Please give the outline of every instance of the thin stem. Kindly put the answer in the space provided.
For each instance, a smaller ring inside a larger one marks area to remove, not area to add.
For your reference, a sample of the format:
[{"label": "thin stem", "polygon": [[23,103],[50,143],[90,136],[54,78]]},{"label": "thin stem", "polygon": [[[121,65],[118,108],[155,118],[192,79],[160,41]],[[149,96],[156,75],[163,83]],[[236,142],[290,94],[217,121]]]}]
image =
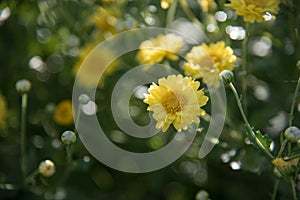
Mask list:
[{"label": "thin stem", "polygon": [[247,64],[247,48],[249,33],[249,25],[247,22],[245,25],[246,35],[242,43],[242,58],[241,75],[241,84],[243,100],[242,101],[244,107],[247,113],[247,97],[246,99],[247,93],[247,84],[246,77],[250,69],[248,69]]},{"label": "thin stem", "polygon": [[83,106],[79,103],[76,117],[75,121],[75,125],[74,132],[76,132],[76,127],[78,127],[78,125],[80,118],[82,107]]},{"label": "thin stem", "polygon": [[277,157],[281,157],[282,154],[284,150],[286,145],[288,142],[288,141],[286,138],[281,146],[279,151]]},{"label": "thin stem", "polygon": [[294,117],[294,110],[297,96],[300,84],[300,77],[299,75],[297,83],[293,96],[291,107],[289,115],[289,127],[293,125],[292,124]]},{"label": "thin stem", "polygon": [[229,83],[229,86],[233,92],[234,95],[236,99],[237,104],[243,119],[246,124],[246,126],[250,128],[251,130],[251,127],[245,114],[243,108],[242,104],[241,104],[239,96],[233,84],[231,83]]},{"label": "thin stem", "polygon": [[185,0],[179,0],[179,2],[183,10],[189,19],[195,24],[203,30],[205,30],[201,22],[198,20],[189,7],[187,1]]},{"label": "thin stem", "polygon": [[31,174],[26,177],[26,181],[27,183],[32,180],[39,174],[39,170],[37,169],[35,170],[31,173]]},{"label": "thin stem", "polygon": [[257,139],[256,134],[251,127],[250,123],[249,123],[247,118],[243,109],[243,107],[238,94],[233,84],[231,83],[229,83],[229,86],[233,92],[238,106],[240,112],[248,130],[251,136],[255,141],[256,143],[260,148],[269,158],[273,160],[274,158],[274,156],[268,151],[265,148],[258,138]]},{"label": "thin stem", "polygon": [[27,174],[27,166],[26,149],[26,113],[28,100],[28,96],[26,93],[22,94],[21,111],[21,169],[24,182]]},{"label": "thin stem", "polygon": [[280,180],[277,179],[275,182],[273,191],[272,195],[271,200],[275,200],[276,198],[276,196],[279,184]]},{"label": "thin stem", "polygon": [[286,158],[283,159],[286,161],[291,160],[295,158],[300,158],[300,154],[295,154]]},{"label": "thin stem", "polygon": [[297,198],[295,188],[295,183],[292,177],[289,177],[289,179],[290,187],[293,199],[293,200],[297,200]]},{"label": "thin stem", "polygon": [[171,24],[175,17],[177,7],[178,3],[178,0],[174,0],[170,6],[168,10],[167,16],[166,19],[166,27],[170,27]]},{"label": "thin stem", "polygon": [[68,165],[72,164],[72,151],[70,145],[66,145],[66,151],[67,161]]}]

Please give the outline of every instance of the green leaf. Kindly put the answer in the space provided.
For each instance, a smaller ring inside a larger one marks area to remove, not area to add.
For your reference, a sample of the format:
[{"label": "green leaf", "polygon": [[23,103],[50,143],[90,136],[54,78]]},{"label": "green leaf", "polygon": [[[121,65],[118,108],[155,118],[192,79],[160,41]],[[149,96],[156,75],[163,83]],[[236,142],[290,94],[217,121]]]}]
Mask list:
[{"label": "green leaf", "polygon": [[252,127],[252,131],[255,133],[256,137],[262,145],[259,145],[257,140],[251,135],[250,130],[246,129],[247,134],[249,139],[251,142],[257,149],[262,150],[261,148],[263,147],[265,151],[270,152],[269,146],[270,147],[272,141],[269,137],[268,134],[265,134],[263,135],[260,130],[254,130],[256,129]]},{"label": "green leaf", "polygon": [[268,134],[264,134],[264,136],[260,131],[259,129],[257,132],[256,130],[256,135],[257,139],[258,139],[265,149],[266,150],[270,152],[269,146],[270,147],[272,141],[269,137]]}]

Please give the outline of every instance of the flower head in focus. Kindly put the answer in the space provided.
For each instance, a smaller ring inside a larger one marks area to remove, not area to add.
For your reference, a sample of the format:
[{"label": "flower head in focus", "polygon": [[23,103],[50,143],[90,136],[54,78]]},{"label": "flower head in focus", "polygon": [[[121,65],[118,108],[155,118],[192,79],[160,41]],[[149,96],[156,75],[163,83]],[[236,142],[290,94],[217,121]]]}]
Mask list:
[{"label": "flower head in focus", "polygon": [[178,55],[176,55],[182,47],[184,43],[183,39],[180,37],[174,34],[168,34],[164,35],[159,35],[158,37],[148,40],[142,42],[140,46],[140,50],[138,51],[137,58],[140,63],[147,64],[158,63],[162,61],[163,59],[178,60]]},{"label": "flower head in focus", "polygon": [[6,126],[7,108],[7,104],[5,99],[3,95],[0,92],[0,128],[5,128]]},{"label": "flower head in focus", "polygon": [[186,55],[187,62],[185,62],[183,68],[185,74],[193,77],[194,78],[203,78],[203,82],[210,86],[219,87],[219,75],[222,71],[227,70],[232,70],[237,59],[232,50],[229,46],[225,46],[225,43],[221,41],[222,42],[212,43],[208,45],[204,44],[199,46],[193,47],[191,51]]},{"label": "flower head in focus", "polygon": [[82,86],[86,87],[87,88],[92,87],[96,85],[98,85],[98,80],[100,73],[101,75],[102,73],[100,81],[99,79],[99,84],[101,84],[106,76],[112,74],[116,69],[118,65],[118,61],[115,61],[110,64],[109,62],[114,58],[114,55],[112,51],[108,49],[106,50],[101,50],[101,51],[96,49],[92,51],[94,47],[93,45],[87,45],[86,47],[82,49],[79,56],[79,60],[74,67],[73,70],[74,75],[77,76],[78,83]]},{"label": "flower head in focus", "polygon": [[54,114],[54,120],[57,124],[62,125],[69,125],[73,123],[73,119],[72,104],[70,100],[63,100],[56,106]]},{"label": "flower head in focus", "polygon": [[163,9],[168,9],[170,5],[174,0],[161,0],[161,3],[160,4]]},{"label": "flower head in focus", "polygon": [[156,126],[157,130],[158,129],[162,128],[162,132],[166,132],[170,125],[173,124],[174,128],[178,130],[186,130],[191,123],[200,123],[199,116],[205,115],[205,111],[199,107],[205,106],[209,98],[204,95],[203,88],[202,90],[198,90],[200,86],[200,82],[194,80],[190,77],[184,77],[181,75],[171,75],[166,78],[162,78],[158,80],[158,86],[154,83],[150,86],[149,90],[149,94],[146,94],[145,97],[144,102],[150,106],[146,109],[153,112],[153,118],[157,121]]},{"label": "flower head in focus", "polygon": [[264,15],[273,15],[278,14],[279,10],[279,8],[280,0],[230,0],[231,3],[227,4],[225,4],[226,7],[231,8],[235,10],[237,14],[244,17],[244,21],[252,23],[257,22],[261,22],[265,21]]}]

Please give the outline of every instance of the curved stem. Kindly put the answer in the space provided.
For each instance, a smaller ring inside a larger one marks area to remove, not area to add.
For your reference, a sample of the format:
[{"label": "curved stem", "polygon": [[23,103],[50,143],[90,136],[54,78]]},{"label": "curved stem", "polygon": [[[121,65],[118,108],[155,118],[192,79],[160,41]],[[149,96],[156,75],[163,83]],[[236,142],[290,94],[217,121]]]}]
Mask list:
[{"label": "curved stem", "polygon": [[294,113],[293,115],[295,106],[298,90],[299,90],[300,82],[300,77],[299,75],[297,83],[293,96],[291,107],[289,115],[289,127],[293,125],[292,124],[294,117]]},{"label": "curved stem", "polygon": [[240,112],[248,130],[251,136],[255,141],[256,143],[260,148],[269,158],[273,160],[274,158],[274,156],[268,151],[265,148],[258,138],[257,139],[256,134],[251,127],[250,123],[249,123],[247,118],[243,109],[243,107],[238,94],[233,84],[231,83],[229,83],[229,86],[233,92],[238,106]]},{"label": "curved stem", "polygon": [[27,170],[27,166],[26,149],[26,113],[28,100],[28,96],[25,92],[23,95],[22,93],[21,111],[21,169],[24,182],[26,181]]},{"label": "curved stem", "polygon": [[195,16],[189,7],[187,2],[185,1],[187,0],[179,0],[179,2],[183,10],[189,19],[195,24],[203,30],[205,30],[202,24]]},{"label": "curved stem", "polygon": [[178,3],[178,0],[174,0],[170,6],[168,10],[167,16],[166,19],[166,27],[170,27],[171,24],[175,17],[177,7]]}]

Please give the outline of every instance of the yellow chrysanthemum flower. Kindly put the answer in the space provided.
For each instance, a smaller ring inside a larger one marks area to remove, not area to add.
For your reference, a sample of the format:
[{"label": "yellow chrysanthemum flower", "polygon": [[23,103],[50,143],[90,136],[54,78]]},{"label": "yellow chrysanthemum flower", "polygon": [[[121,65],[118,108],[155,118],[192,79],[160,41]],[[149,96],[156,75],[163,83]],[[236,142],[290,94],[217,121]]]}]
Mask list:
[{"label": "yellow chrysanthemum flower", "polygon": [[209,9],[215,9],[217,5],[216,4],[214,0],[200,0],[199,3],[203,11],[207,12]]},{"label": "yellow chrysanthemum flower", "polygon": [[200,82],[194,80],[190,77],[184,77],[181,75],[171,75],[166,78],[162,78],[158,80],[158,86],[153,82],[148,91],[150,94],[145,94],[144,102],[150,106],[146,109],[153,112],[153,118],[157,121],[156,126],[157,130],[161,128],[163,132],[167,132],[166,131],[172,123],[174,128],[178,130],[186,130],[188,126],[193,123],[200,123],[199,116],[205,115],[205,111],[199,107],[205,106],[209,98],[204,95],[203,89],[201,90],[197,90],[200,86]]},{"label": "yellow chrysanthemum flower", "polygon": [[147,64],[158,63],[164,59],[176,60],[179,58],[178,55],[176,55],[184,44],[184,42],[182,38],[174,34],[168,34],[166,35],[160,35],[156,38],[155,38],[148,40],[142,42],[139,48],[141,48],[140,49],[137,55],[137,58],[140,63]]},{"label": "yellow chrysanthemum flower", "polygon": [[282,175],[287,175],[292,174],[297,167],[299,159],[300,158],[297,158],[286,161],[281,158],[274,158],[276,159],[272,160],[273,165],[279,170]]},{"label": "yellow chrysanthemum flower", "polygon": [[[113,52],[107,49],[108,50],[103,50],[99,51],[96,48],[92,54],[90,54],[93,49],[94,46],[90,45],[87,45],[86,47],[82,49],[79,56],[79,60],[74,67],[73,71],[74,75],[77,75],[77,79],[80,85],[81,85],[88,88],[93,86],[98,85],[98,82],[99,74],[102,73],[101,79],[99,81],[99,85],[100,83],[101,84],[106,76],[112,74],[116,69],[118,65],[118,61],[115,61],[107,67],[106,64],[111,60],[114,58]],[[77,73],[80,68],[80,72],[78,75]],[[90,57],[86,60],[85,60],[88,56]]]},{"label": "yellow chrysanthemum flower", "polygon": [[280,0],[231,0],[231,3],[227,4],[225,4],[226,7],[234,9],[238,15],[243,16],[245,22],[252,22],[250,23],[266,21],[265,20],[264,15],[273,15],[278,14],[279,10],[279,8]]},{"label": "yellow chrysanthemum flower", "polygon": [[210,86],[219,87],[219,73],[225,70],[232,70],[237,59],[232,50],[229,46],[225,46],[225,44],[222,40],[221,42],[214,43],[208,44],[210,45],[203,44],[199,46],[193,47],[191,51],[186,55],[187,62],[185,62],[183,68],[185,74],[193,77],[194,78],[203,78],[203,82]]},{"label": "yellow chrysanthemum flower", "polygon": [[6,126],[7,108],[7,106],[6,101],[3,95],[0,92],[0,128],[5,128]]},{"label": "yellow chrysanthemum flower", "polygon": [[168,9],[170,5],[174,0],[161,0],[161,3],[160,4],[163,9]]},{"label": "yellow chrysanthemum flower", "polygon": [[54,114],[54,120],[57,124],[62,125],[69,125],[73,123],[73,119],[72,104],[70,100],[63,100],[56,106]]}]

